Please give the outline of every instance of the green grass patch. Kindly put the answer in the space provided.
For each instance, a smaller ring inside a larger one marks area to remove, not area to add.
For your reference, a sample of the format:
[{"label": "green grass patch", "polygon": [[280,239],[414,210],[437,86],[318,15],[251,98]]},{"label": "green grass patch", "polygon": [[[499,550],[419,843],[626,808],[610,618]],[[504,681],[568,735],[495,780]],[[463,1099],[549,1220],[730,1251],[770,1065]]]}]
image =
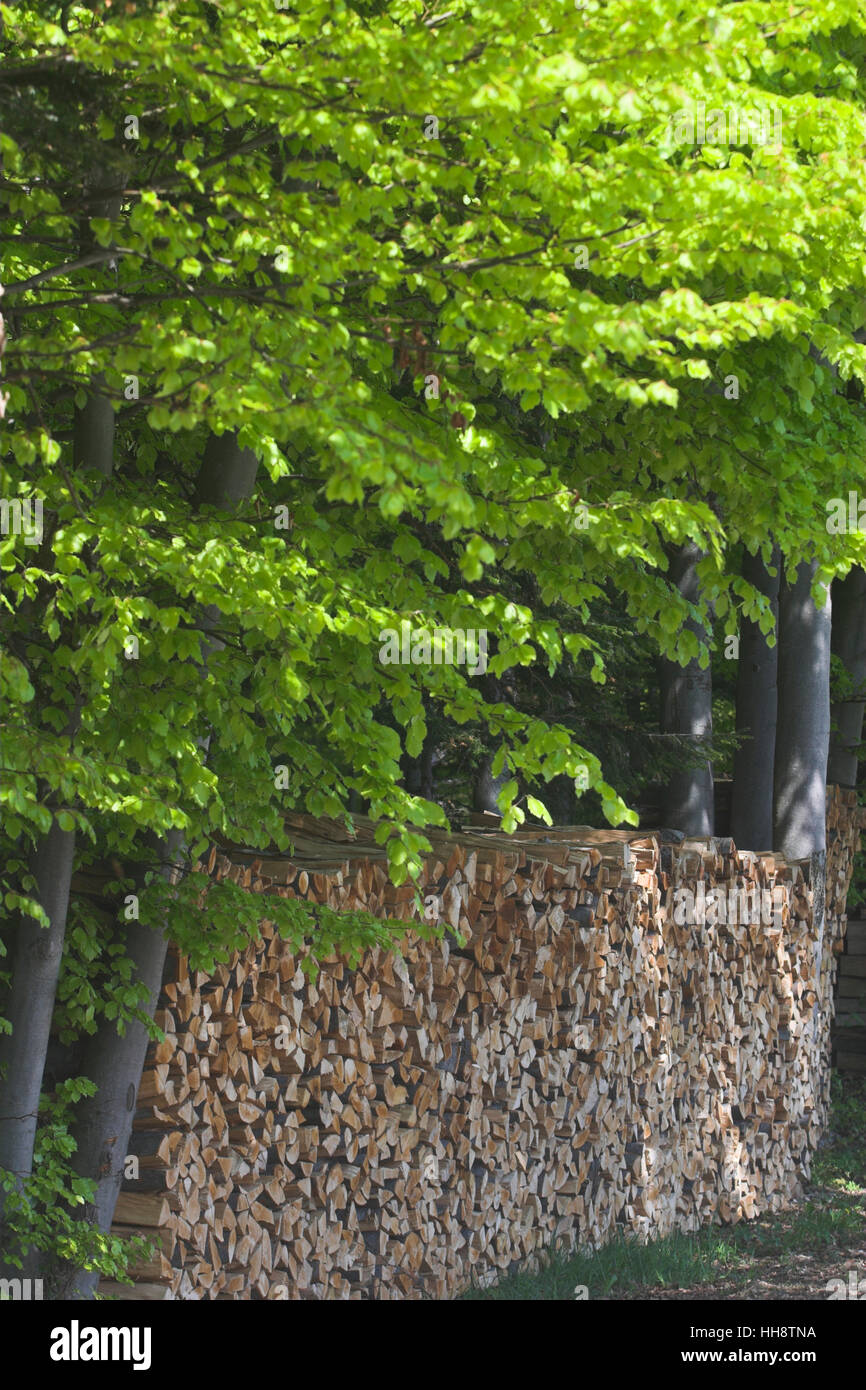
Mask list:
[{"label": "green grass patch", "polygon": [[816,1185],[840,1191],[851,1191],[866,1188],[866,1076],[836,1072],[832,1078],[830,1123],[827,1139],[815,1156],[812,1169],[812,1180]]},{"label": "green grass patch", "polygon": [[570,1300],[577,1297],[576,1288],[585,1285],[590,1299],[641,1286],[674,1287],[713,1282],[723,1277],[736,1277],[741,1258],[731,1237],[733,1230],[714,1228],[691,1234],[675,1233],[647,1244],[622,1236],[616,1237],[598,1251],[586,1251],[568,1255],[560,1251],[544,1256],[544,1267],[534,1274],[519,1271],[499,1281],[496,1286],[486,1289],[473,1288],[463,1295],[465,1300],[514,1299]]}]

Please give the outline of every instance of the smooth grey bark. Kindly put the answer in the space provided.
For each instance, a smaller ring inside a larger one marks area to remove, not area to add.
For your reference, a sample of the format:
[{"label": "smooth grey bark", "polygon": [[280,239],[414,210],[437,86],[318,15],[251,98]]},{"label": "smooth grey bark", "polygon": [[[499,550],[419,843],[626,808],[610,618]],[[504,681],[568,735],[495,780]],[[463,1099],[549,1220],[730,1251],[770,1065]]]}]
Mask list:
[{"label": "smooth grey bark", "polygon": [[[501,817],[502,813],[496,799],[500,791],[514,775],[507,758],[498,777],[492,776],[492,765],[496,756],[495,751],[485,755],[477,771],[473,785],[473,811],[478,812],[488,812]],[[514,705],[516,696],[514,686],[504,677],[498,677],[488,670],[480,678],[480,685],[485,701],[491,705],[499,704]]]},{"label": "smooth grey bark", "polygon": [[[815,951],[816,1000],[813,1011],[813,1038],[817,1039],[820,1026],[820,1015],[823,1004],[820,989],[825,913],[826,875],[826,847],[810,853],[810,880],[813,887],[813,918],[818,932]],[[841,780],[839,774],[850,772],[851,747],[847,742],[855,727],[856,711],[850,705],[841,721],[837,710],[829,712],[828,754],[824,783]],[[841,597],[838,582],[830,593],[831,653],[836,650],[834,644],[839,638],[835,613],[836,600]],[[838,379],[840,371],[810,344],[810,355]],[[860,328],[853,334],[854,340],[862,344],[866,341],[866,329]],[[834,717],[840,725],[835,740],[832,731],[832,724]],[[848,626],[848,620],[844,618],[838,626],[840,630]],[[856,756],[854,762],[854,786],[857,778]],[[860,742],[858,733],[851,743]],[[859,716],[862,729],[862,705]],[[817,804],[817,791],[812,799]],[[827,826],[824,820],[825,840]],[[856,638],[853,643],[856,649]]]},{"label": "smooth grey bark", "polygon": [[[77,1105],[74,1134],[78,1147],[73,1160],[77,1173],[96,1180],[95,1200],[86,1215],[101,1231],[109,1231],[123,1175],[124,1160],[128,1150],[136,1101],[149,1041],[148,1033],[141,1023],[128,1024],[125,1037],[120,1039],[112,1023],[103,1023],[87,1043],[80,1072],[96,1083],[96,1094]],[[252,451],[239,448],[236,435],[208,438],[194,498],[196,502],[228,507],[253,493],[258,463]],[[145,985],[149,995],[143,1011],[152,1019],[158,1002],[168,947],[165,924],[130,921],[127,926],[127,952],[136,965],[135,977]],[[164,874],[171,875],[175,866],[186,870],[186,849],[181,832],[174,832],[164,840],[161,856]],[[71,1293],[72,1298],[91,1299],[97,1289],[99,1274],[80,1270],[74,1277]],[[219,620],[219,609],[212,604],[204,610],[203,625],[212,628]],[[209,651],[215,651],[224,644],[212,637],[205,646],[203,677]],[[207,754],[210,735],[200,738],[200,745]]]},{"label": "smooth grey bark", "polygon": [[495,754],[488,754],[483,760],[476,777],[473,790],[473,809],[477,812],[490,812],[500,817],[502,813],[496,799],[499,793],[513,775],[506,761],[499,776],[493,777],[491,769]]},{"label": "smooth grey bark", "polygon": [[[0,358],[1,360],[5,350],[6,342],[6,336],[3,317],[0,313]],[[5,409],[7,402],[7,395],[0,388],[0,421],[5,417]],[[0,286],[0,297],[2,297],[3,291],[2,283]],[[0,367],[2,367],[2,362],[0,362]]]},{"label": "smooth grey bark", "polygon": [[[740,637],[736,700],[736,732],[747,736],[737,751],[734,760],[730,834],[738,846],[752,850],[769,850],[773,843],[773,813],[774,769],[777,708],[778,645],[770,647],[758,624],[747,619],[743,622]],[[760,555],[745,554],[742,566],[742,577],[770,600],[775,621],[778,625],[780,574],[780,554],[776,546],[770,560],[776,575],[770,575]]]},{"label": "smooth grey bark", "polygon": [[[41,928],[32,918],[20,916],[15,929],[15,950],[6,1016],[12,1022],[13,1034],[0,1036],[0,1068],[5,1072],[0,1084],[0,1166],[14,1171],[21,1182],[31,1174],[38,1107],[65,934],[76,841],[75,830],[63,831],[54,819],[49,833],[34,846],[30,869],[37,881],[37,897],[52,921],[49,929]],[[73,458],[76,467],[96,467],[107,480],[113,471],[114,414],[110,401],[95,391],[82,409],[75,409]],[[67,733],[72,741],[79,727],[81,710],[80,703],[71,711]],[[4,1242],[0,1231],[0,1255]],[[0,1193],[0,1214],[4,1206]],[[21,1116],[20,1122],[8,1117]]]},{"label": "smooth grey bark", "polygon": [[[76,841],[75,831],[62,831],[55,818],[49,831],[34,847],[29,864],[37,883],[36,896],[50,918],[50,928],[42,928],[31,918],[20,914],[14,930],[10,983],[4,1013],[12,1024],[12,1035],[0,1035],[0,1167],[14,1171],[20,1183],[32,1173],[34,1142],[38,1119],[38,1105],[48,1048],[58,975],[63,951]],[[94,467],[108,480],[114,468],[114,413],[110,402],[99,390],[99,376],[83,408],[74,411],[73,459],[75,467]],[[96,214],[116,218],[122,199],[116,187],[94,205]],[[72,742],[80,724],[81,706],[79,701],[71,712],[66,732]],[[99,189],[109,181],[104,170],[98,167],[89,183]],[[79,240],[83,253],[95,246],[85,223]],[[0,1230],[0,1256],[4,1247]],[[0,1193],[0,1215],[4,1206]]]},{"label": "smooth grey bark", "polygon": [[98,392],[98,388],[104,379],[100,376],[95,379],[93,392],[89,394],[85,406],[75,409],[74,424],[73,458],[76,469],[96,469],[107,478],[111,476],[113,469],[115,425],[115,413],[110,398]]},{"label": "smooth grey bark", "polygon": [[[11,940],[11,982],[0,1009],[11,1024],[13,1032],[0,1034],[0,1167],[13,1172],[20,1183],[32,1173],[40,1093],[50,1033],[58,975],[62,955],[75,845],[75,831],[63,831],[55,819],[49,831],[35,847],[30,866],[36,881],[35,896],[49,917],[50,926],[44,927],[28,916],[20,914]],[[1,1270],[14,1276],[16,1269],[0,1262]],[[0,1227],[0,1254],[8,1252]]]},{"label": "smooth grey bark", "polygon": [[859,761],[856,753],[862,740],[866,689],[866,570],[858,567],[851,570],[845,578],[834,582],[832,592],[832,623],[831,650],[841,661],[851,677],[855,692],[852,697],[833,703],[831,711],[832,721],[836,728],[831,734],[827,781],[854,788],[857,784]]},{"label": "smooth grey bark", "polygon": [[[84,407],[75,407],[73,429],[73,461],[76,469],[96,469],[107,479],[113,473],[114,455],[115,414],[111,400],[101,389],[105,384],[104,378],[100,373],[93,381]],[[108,185],[116,181],[103,166],[97,166],[87,184],[97,196],[105,187],[105,195],[96,197],[91,214],[114,221],[119,217],[122,204],[121,194],[116,187],[109,189]],[[84,256],[100,249],[92,237],[88,220],[82,219],[79,241],[80,254]],[[105,250],[105,260],[111,264],[112,243]]]},{"label": "smooth grey bark", "polygon": [[254,487],[258,465],[256,455],[252,450],[239,448],[236,434],[226,433],[220,436],[212,434],[208,438],[195,488],[194,505],[211,505],[229,507],[250,496]]},{"label": "smooth grey bark", "polygon": [[824,602],[818,607],[810,593],[816,570],[816,561],[799,565],[796,580],[791,586],[783,578],[779,598],[778,715],[775,749],[774,788],[774,849],[793,860],[824,853],[826,846],[826,784],[830,726],[829,686],[831,642],[831,601],[829,585],[824,584]]},{"label": "smooth grey bark", "polygon": [[[660,705],[660,727],[663,734],[675,734],[689,739],[697,748],[710,742],[712,734],[712,680],[710,666],[702,670],[697,658],[682,666],[663,657],[659,663]],[[712,766],[708,759],[704,765],[684,769],[669,778],[663,798],[662,817],[664,825],[697,836],[711,836],[714,832],[714,790]],[[697,567],[703,553],[694,542],[689,542],[673,551],[669,571],[672,581],[687,600],[696,605],[701,601]],[[699,621],[690,618],[685,625],[704,643],[707,639],[706,630]]]},{"label": "smooth grey bark", "polygon": [[[76,1105],[73,1136],[78,1146],[71,1162],[79,1176],[96,1180],[95,1197],[83,1217],[104,1232],[109,1231],[121,1183],[135,1111],[137,1093],[149,1041],[144,1025],[136,1021],[127,1025],[124,1037],[119,1035],[113,1023],[103,1022],[87,1041],[81,1053],[80,1072],[96,1084],[96,1093]],[[125,926],[125,952],[134,964],[134,979],[145,986],[148,999],[140,1006],[152,1020],[160,994],[167,953],[167,940],[158,926],[131,919]],[[160,871],[169,881],[176,871],[183,871],[183,835],[175,830],[164,838],[158,851],[161,857]],[[92,1298],[100,1277],[96,1271],[78,1271],[73,1277],[70,1297]]]},{"label": "smooth grey bark", "polygon": [[428,725],[420,753],[416,757],[404,752],[401,757],[401,767],[404,785],[407,791],[430,800],[434,799],[434,764],[436,760],[436,736]]}]

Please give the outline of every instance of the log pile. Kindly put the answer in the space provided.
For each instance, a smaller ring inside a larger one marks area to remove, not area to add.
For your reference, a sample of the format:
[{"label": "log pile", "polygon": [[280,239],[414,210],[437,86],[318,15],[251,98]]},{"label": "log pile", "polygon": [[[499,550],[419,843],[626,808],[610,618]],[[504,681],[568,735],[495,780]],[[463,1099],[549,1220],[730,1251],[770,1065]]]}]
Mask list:
[{"label": "log pile", "polygon": [[[808,863],[739,853],[729,839],[668,843],[658,834],[567,828],[508,837],[475,829],[452,838],[433,833],[422,884],[440,919],[466,939],[428,943],[411,933],[400,956],[375,950],[353,971],[340,959],[327,962],[314,985],[267,920],[268,893],[392,916],[411,916],[412,889],[392,887],[370,825],[360,820],[354,842],[338,824],[296,818],[292,861],[214,850],[203,870],[262,894],[262,938],[207,977],[178,956],[157,1017],[166,1041],[152,1047],[139,1094],[133,1142],[141,1176],[121,1194],[114,1228],[159,1233],[155,1260],[135,1271],[135,1297],[297,1299],[452,1297],[473,1281],[487,1283],[518,1263],[531,1263],[553,1243],[601,1245],[619,1225],[644,1237],[778,1210],[794,1196],[826,1119],[833,980],[844,931],[844,903],[861,821],[852,794],[832,788],[828,798],[827,914],[821,942],[812,921]],[[785,893],[782,925],[675,922],[676,890],[701,880],[713,886],[778,888]]]},{"label": "log pile", "polygon": [[[845,931],[836,935],[835,950],[839,957],[832,1042],[832,1064],[841,1071],[866,1073],[866,921],[849,920]],[[850,872],[843,859],[837,866],[836,898],[830,902],[830,910],[840,914],[845,912],[845,900],[850,880]],[[828,844],[832,852],[834,807],[853,806],[854,792],[842,793],[836,788],[836,795],[828,806]],[[844,839],[844,828],[840,825],[836,834]],[[847,798],[847,804],[837,800],[842,794]],[[859,909],[855,917],[862,919],[865,914]]]},{"label": "log pile", "polygon": [[833,1061],[838,1070],[866,1074],[866,920],[849,921],[845,944],[845,952],[840,956],[837,989]]}]

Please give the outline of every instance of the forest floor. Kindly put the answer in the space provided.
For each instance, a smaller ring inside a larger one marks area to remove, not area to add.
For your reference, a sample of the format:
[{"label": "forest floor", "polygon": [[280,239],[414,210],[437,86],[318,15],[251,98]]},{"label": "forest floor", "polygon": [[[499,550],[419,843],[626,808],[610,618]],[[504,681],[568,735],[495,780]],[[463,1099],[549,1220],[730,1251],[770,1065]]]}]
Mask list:
[{"label": "forest floor", "polygon": [[792,1210],[725,1227],[710,1227],[692,1235],[675,1235],[644,1245],[618,1239],[595,1253],[553,1257],[537,1274],[515,1273],[488,1290],[474,1289],[463,1296],[472,1300],[572,1300],[578,1297],[598,1301],[691,1300],[828,1300],[834,1289],[838,1297],[850,1297],[857,1286],[866,1297],[866,1077],[835,1073],[833,1080],[831,1118],[828,1133],[813,1162],[812,1177]]}]

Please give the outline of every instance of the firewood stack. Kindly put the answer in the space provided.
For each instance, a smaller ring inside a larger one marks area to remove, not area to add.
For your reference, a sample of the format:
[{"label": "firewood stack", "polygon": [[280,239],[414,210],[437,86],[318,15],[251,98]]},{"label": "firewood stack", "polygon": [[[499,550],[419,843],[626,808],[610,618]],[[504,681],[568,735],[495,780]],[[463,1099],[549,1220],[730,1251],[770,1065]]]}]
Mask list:
[{"label": "firewood stack", "polygon": [[[488,1282],[560,1241],[570,1246],[602,1244],[619,1224],[642,1238],[779,1209],[793,1197],[826,1121],[833,978],[845,927],[844,904],[861,823],[853,794],[833,788],[828,795],[827,911],[817,981],[818,935],[812,923],[808,863],[739,852],[729,839],[665,843],[661,835],[571,828],[506,836],[474,830],[451,838],[433,832],[421,892],[436,897],[436,916],[467,939],[428,943],[410,933],[401,955],[370,951],[356,971],[330,960],[313,985],[267,920],[268,893],[388,916],[412,915],[412,889],[392,886],[370,825],[361,821],[354,842],[334,823],[294,817],[295,857],[288,862],[214,850],[204,870],[262,894],[262,937],[210,976],[191,972],[181,956],[157,1014],[166,1041],[152,1047],[138,1099],[133,1141],[141,1180],[124,1185],[113,1229],[159,1233],[155,1260],[135,1271],[131,1297],[306,1299],[452,1297],[473,1281]],[[709,886],[784,890],[783,925],[674,922],[674,893]]]}]

